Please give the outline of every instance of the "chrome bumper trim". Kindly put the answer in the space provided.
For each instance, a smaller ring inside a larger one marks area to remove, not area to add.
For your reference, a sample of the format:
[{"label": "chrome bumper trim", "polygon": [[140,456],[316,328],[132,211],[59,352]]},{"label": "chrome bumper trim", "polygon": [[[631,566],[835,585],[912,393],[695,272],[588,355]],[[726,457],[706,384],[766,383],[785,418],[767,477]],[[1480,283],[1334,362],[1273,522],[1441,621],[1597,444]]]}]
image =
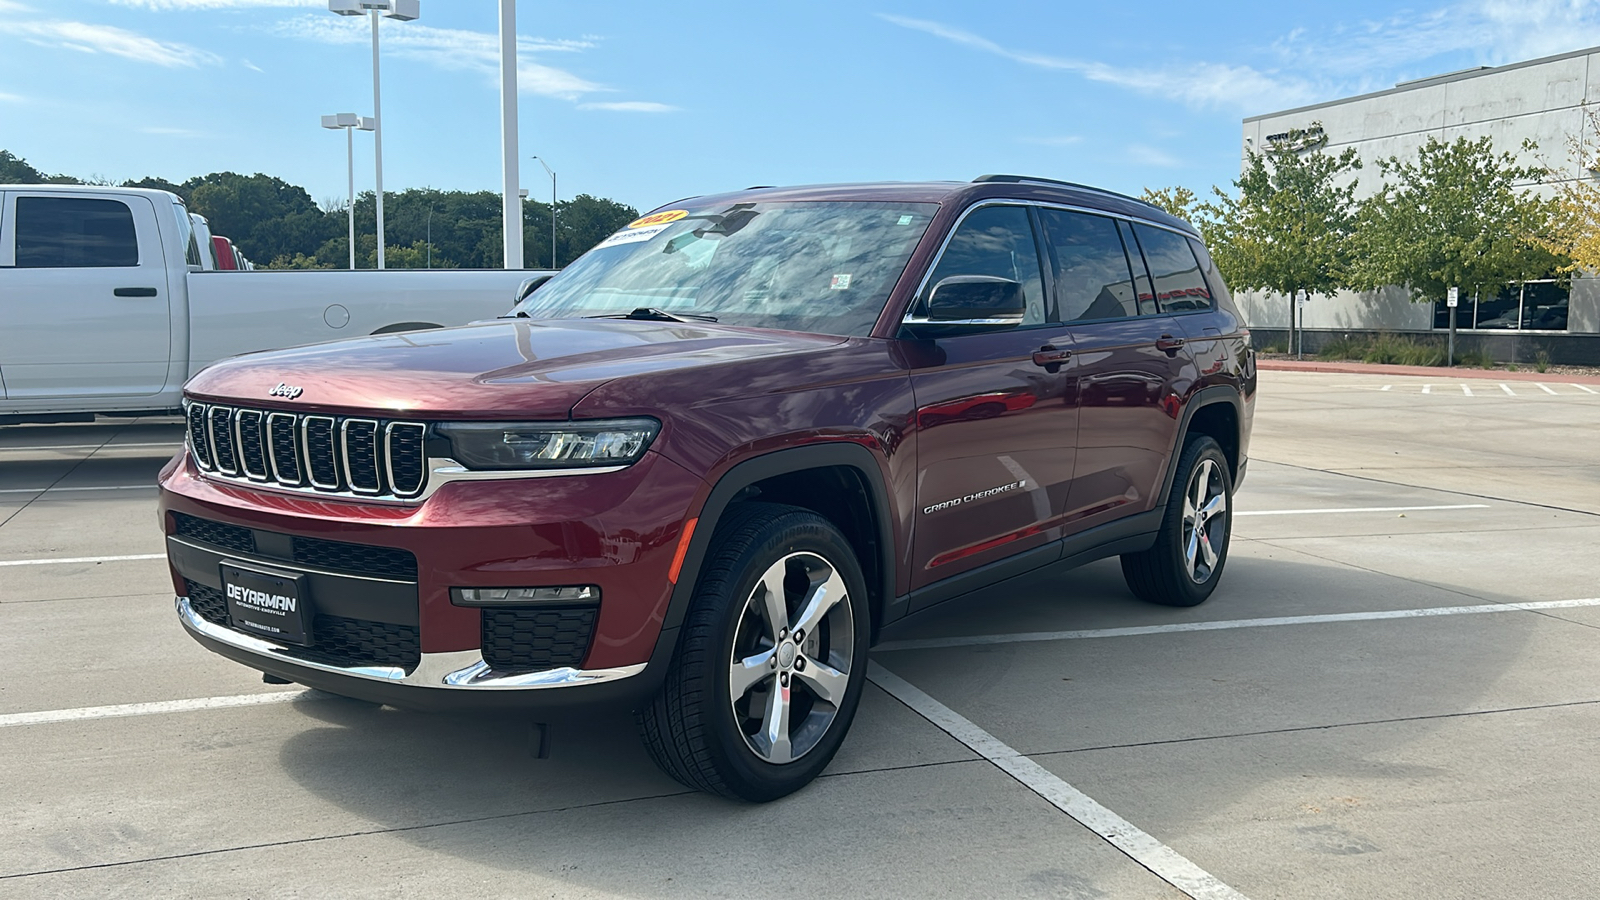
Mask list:
[{"label": "chrome bumper trim", "polygon": [[421,654],[421,663],[409,675],[403,668],[382,666],[342,667],[300,659],[290,654],[289,648],[213,624],[195,613],[187,597],[179,596],[175,600],[176,611],[184,627],[194,633],[235,648],[304,668],[373,681],[433,689],[460,690],[533,690],[610,682],[637,675],[645,669],[645,663],[613,668],[590,670],[563,668],[528,673],[496,674],[483,659],[479,650]]}]

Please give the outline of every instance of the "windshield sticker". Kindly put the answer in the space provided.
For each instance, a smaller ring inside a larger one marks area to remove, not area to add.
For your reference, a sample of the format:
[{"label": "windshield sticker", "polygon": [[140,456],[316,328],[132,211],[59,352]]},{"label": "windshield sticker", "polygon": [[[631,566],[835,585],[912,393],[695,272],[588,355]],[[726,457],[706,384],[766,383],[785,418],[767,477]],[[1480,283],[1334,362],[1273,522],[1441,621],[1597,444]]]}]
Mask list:
[{"label": "windshield sticker", "polygon": [[669,224],[659,224],[652,226],[635,229],[625,229],[614,234],[595,247],[595,249],[602,249],[610,247],[647,241],[669,229]]},{"label": "windshield sticker", "polygon": [[638,229],[675,222],[688,217],[688,211],[680,209],[655,213],[637,219],[627,225],[627,229]]},{"label": "windshield sticker", "polygon": [[897,224],[902,226],[912,224],[913,220],[913,215],[900,215]]},{"label": "windshield sticker", "polygon": [[845,290],[849,288],[852,280],[852,274],[833,274],[830,286],[830,290]]}]

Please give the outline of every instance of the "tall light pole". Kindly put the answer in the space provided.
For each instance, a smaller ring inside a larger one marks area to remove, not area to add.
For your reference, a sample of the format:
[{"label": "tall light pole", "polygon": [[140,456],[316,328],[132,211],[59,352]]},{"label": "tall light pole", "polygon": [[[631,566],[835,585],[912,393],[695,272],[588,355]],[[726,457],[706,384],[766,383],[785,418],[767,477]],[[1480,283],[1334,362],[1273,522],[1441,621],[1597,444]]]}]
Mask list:
[{"label": "tall light pole", "polygon": [[356,253],[354,205],[353,130],[374,131],[376,127],[376,120],[351,113],[321,116],[322,127],[329,129],[343,129],[347,133],[348,216],[349,268],[354,271],[356,265]]},{"label": "tall light pole", "polygon": [[502,210],[504,265],[506,269],[521,269],[524,265],[524,243],[521,199],[519,194],[518,129],[515,0],[499,0],[499,30],[500,44],[503,201]]},{"label": "tall light pole", "polygon": [[328,10],[344,16],[369,15],[371,20],[373,73],[374,117],[378,124],[374,133],[375,147],[375,187],[377,254],[377,269],[385,269],[384,198],[382,175],[381,100],[379,60],[379,14],[400,21],[412,21],[420,17],[420,0],[328,0]]},{"label": "tall light pole", "polygon": [[556,174],[548,165],[545,160],[538,156],[530,157],[539,162],[549,175],[552,182],[552,197],[550,213],[551,217],[551,266],[552,270],[556,269]]}]

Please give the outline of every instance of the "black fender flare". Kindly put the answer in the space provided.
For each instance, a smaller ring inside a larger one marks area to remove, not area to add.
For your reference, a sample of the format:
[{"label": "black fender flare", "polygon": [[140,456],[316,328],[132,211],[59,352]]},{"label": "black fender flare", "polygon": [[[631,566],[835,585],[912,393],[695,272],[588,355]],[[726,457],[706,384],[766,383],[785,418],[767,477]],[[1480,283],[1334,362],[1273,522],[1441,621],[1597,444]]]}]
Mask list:
[{"label": "black fender flare", "polygon": [[[1242,427],[1244,420],[1243,402],[1237,389],[1227,385],[1214,385],[1195,392],[1185,406],[1172,451],[1169,456],[1160,497],[1164,500],[1169,497],[1184,444],[1189,434],[1193,417],[1201,408],[1223,403],[1231,404],[1234,409],[1235,419]],[[1236,460],[1236,467],[1243,464],[1244,459]],[[1231,474],[1237,477],[1237,471]]]},{"label": "black fender flare", "polygon": [[662,623],[662,630],[652,662],[661,659],[663,651],[675,646],[677,633],[692,599],[698,574],[707,556],[719,521],[739,492],[752,485],[775,476],[812,469],[846,467],[856,471],[866,484],[871,516],[877,527],[879,581],[873,619],[878,622],[895,594],[895,552],[893,534],[893,510],[877,457],[865,447],[857,443],[836,442],[810,445],[775,451],[742,462],[729,469],[715,484],[701,509]]}]

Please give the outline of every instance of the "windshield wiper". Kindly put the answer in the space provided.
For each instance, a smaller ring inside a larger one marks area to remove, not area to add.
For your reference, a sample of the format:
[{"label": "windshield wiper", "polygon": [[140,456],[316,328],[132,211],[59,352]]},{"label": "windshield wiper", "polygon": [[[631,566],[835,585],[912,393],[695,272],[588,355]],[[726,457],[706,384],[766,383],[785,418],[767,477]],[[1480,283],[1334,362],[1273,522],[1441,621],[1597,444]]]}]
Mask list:
[{"label": "windshield wiper", "polygon": [[715,316],[685,313],[680,315],[673,314],[657,308],[647,307],[639,307],[623,315],[606,315],[590,316],[585,318],[616,318],[634,320],[678,322],[683,323],[692,320],[715,322],[719,321]]}]

